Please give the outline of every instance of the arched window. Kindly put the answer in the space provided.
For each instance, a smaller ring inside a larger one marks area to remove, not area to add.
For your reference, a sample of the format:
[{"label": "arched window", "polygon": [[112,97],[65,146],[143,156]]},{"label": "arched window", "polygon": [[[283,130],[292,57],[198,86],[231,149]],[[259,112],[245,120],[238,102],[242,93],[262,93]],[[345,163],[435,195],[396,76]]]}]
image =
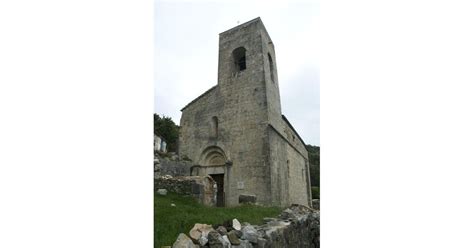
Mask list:
[{"label": "arched window", "polygon": [[218,118],[215,116],[212,117],[211,126],[212,126],[211,137],[216,138],[218,137]]},{"label": "arched window", "polygon": [[240,48],[237,48],[232,52],[234,61],[234,67],[236,72],[242,71],[246,69],[246,49],[242,47],[238,47]]},{"label": "arched window", "polygon": [[270,73],[272,82],[274,82],[274,76],[273,61],[271,56],[269,52],[268,54],[268,58],[270,67]]}]

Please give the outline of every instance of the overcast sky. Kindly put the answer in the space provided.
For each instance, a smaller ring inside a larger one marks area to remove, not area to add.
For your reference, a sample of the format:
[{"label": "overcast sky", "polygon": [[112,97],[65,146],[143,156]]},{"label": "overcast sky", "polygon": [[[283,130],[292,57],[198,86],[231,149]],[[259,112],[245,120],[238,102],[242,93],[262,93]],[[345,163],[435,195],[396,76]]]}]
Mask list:
[{"label": "overcast sky", "polygon": [[178,126],[181,114],[180,110],[188,103],[213,86],[217,84],[218,42],[218,34],[231,28],[257,17],[261,18],[275,46],[281,99],[282,111],[307,144],[320,145],[320,86],[319,75],[320,34],[319,1],[286,3],[278,2],[271,3],[249,2],[243,1],[227,3],[218,3],[212,2],[202,3],[159,1],[155,0],[155,112],[161,115],[170,116]]}]

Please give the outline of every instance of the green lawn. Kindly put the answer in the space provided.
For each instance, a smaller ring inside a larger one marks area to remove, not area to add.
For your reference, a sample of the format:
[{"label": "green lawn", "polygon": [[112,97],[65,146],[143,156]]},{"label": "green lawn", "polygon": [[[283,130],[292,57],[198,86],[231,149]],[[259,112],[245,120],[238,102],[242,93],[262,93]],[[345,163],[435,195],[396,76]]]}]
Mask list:
[{"label": "green lawn", "polygon": [[[222,224],[225,220],[229,220],[236,218],[241,222],[248,222],[252,224],[261,225],[264,217],[275,217],[280,214],[282,209],[273,207],[244,206],[229,208],[224,208],[206,207],[196,202],[193,198],[170,193],[164,197],[155,193],[154,208],[154,247],[159,248],[166,245],[172,245],[180,233],[184,233],[188,234],[195,223],[214,224]],[[176,206],[174,207],[170,206],[173,202]]]}]

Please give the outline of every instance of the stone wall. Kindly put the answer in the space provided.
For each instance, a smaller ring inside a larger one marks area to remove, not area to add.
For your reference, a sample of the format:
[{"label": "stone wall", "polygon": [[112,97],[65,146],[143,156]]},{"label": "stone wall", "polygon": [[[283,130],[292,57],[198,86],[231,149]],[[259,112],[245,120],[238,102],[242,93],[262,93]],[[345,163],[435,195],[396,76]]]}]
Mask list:
[{"label": "stone wall", "polygon": [[181,176],[177,177],[165,176],[159,176],[155,178],[155,191],[158,191],[160,189],[165,189],[169,192],[171,192],[183,195],[189,195],[197,199],[199,203],[209,206],[216,206],[216,188],[214,180],[209,176]]},{"label": "stone wall", "polygon": [[308,248],[320,248],[320,243],[319,239],[320,233],[320,211],[300,205],[293,205],[286,209],[276,218],[264,218],[265,224],[260,226],[256,226],[245,223],[240,224],[236,219],[223,224],[215,229],[210,225],[202,224],[197,224],[189,231],[188,235],[181,233],[177,241],[173,244],[173,248],[196,247],[222,248],[226,247],[239,248],[285,248],[289,247]]},{"label": "stone wall", "polygon": [[156,153],[154,162],[155,168],[155,177],[169,175],[174,177],[179,176],[190,176],[190,168],[194,164],[190,161],[183,160],[178,158],[178,156],[171,153],[168,157],[163,156]]}]

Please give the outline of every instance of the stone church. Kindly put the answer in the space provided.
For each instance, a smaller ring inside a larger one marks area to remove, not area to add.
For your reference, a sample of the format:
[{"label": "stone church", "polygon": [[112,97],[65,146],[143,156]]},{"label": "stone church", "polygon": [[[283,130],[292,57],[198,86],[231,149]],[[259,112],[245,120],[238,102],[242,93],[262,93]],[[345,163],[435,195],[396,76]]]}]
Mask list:
[{"label": "stone church", "polygon": [[253,201],[259,204],[285,207],[295,203],[310,206],[311,196],[308,155],[304,142],[281,111],[279,86],[274,45],[260,18],[257,18],[219,34],[218,84],[206,91],[183,108],[180,123],[179,156],[190,158],[194,164],[191,169],[191,175],[210,176],[217,182],[217,206],[235,206],[244,201]]}]

